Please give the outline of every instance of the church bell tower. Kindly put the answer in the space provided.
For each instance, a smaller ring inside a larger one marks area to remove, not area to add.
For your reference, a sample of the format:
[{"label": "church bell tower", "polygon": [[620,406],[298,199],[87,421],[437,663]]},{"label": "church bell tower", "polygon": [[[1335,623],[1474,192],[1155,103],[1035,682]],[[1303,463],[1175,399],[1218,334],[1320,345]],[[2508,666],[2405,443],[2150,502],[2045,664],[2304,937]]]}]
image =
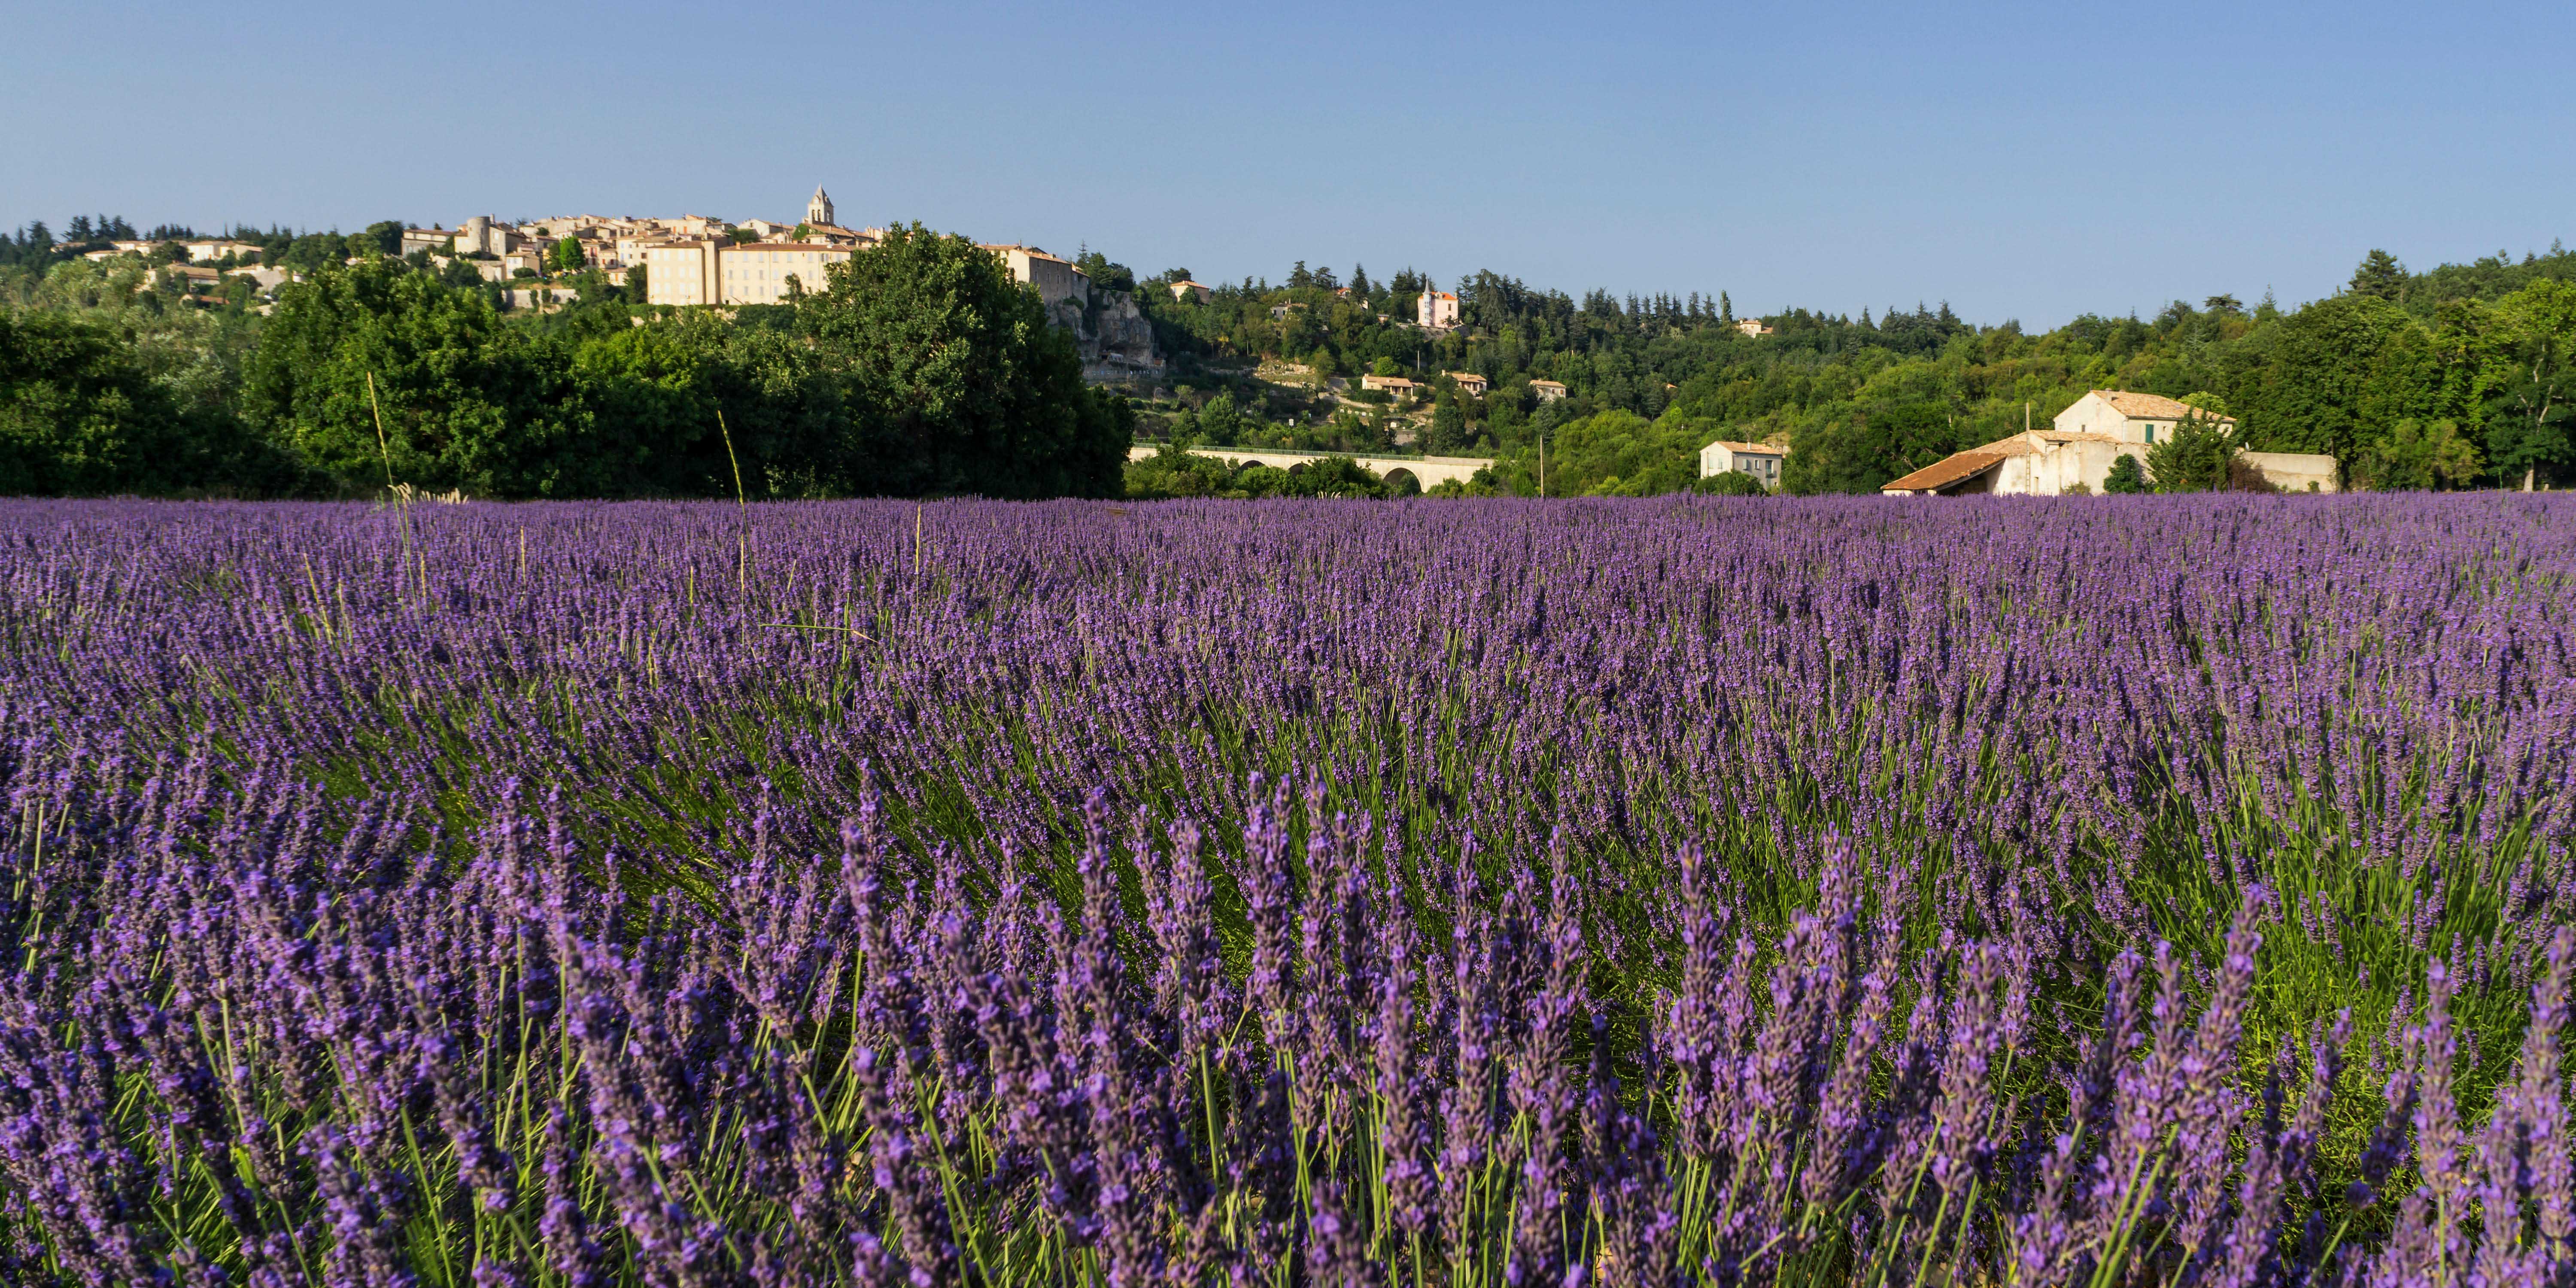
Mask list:
[{"label": "church bell tower", "polygon": [[819,184],[808,205],[805,222],[817,226],[836,226],[832,201]]}]

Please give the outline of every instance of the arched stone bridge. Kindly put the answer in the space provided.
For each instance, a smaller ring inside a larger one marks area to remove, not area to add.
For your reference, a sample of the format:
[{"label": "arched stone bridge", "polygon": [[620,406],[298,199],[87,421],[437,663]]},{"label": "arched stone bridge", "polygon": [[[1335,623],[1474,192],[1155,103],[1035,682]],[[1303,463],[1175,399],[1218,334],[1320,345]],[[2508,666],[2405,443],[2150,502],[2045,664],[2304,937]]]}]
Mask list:
[{"label": "arched stone bridge", "polygon": [[[1383,478],[1398,470],[1408,471],[1426,489],[1453,479],[1464,484],[1479,470],[1492,465],[1492,458],[1376,456],[1298,451],[1268,448],[1226,448],[1201,446],[1188,449],[1191,454],[1222,460],[1238,467],[1245,464],[1262,464],[1284,469],[1320,461],[1335,455],[1351,455],[1361,467]],[[1140,460],[1158,454],[1159,445],[1140,444],[1131,448],[1130,460]]]}]

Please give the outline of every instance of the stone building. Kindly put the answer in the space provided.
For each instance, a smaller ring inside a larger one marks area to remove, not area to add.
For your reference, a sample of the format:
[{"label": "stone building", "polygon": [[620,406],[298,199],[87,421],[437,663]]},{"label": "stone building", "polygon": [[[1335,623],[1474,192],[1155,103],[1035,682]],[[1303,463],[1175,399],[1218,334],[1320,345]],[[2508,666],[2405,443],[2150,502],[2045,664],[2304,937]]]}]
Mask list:
[{"label": "stone building", "polygon": [[807,292],[825,290],[829,266],[847,261],[856,247],[818,242],[762,242],[740,243],[723,238],[700,240],[667,240],[641,246],[648,304],[680,306],[774,304],[788,298],[791,278]]},{"label": "stone building", "polygon": [[986,244],[982,248],[1002,259],[1016,280],[1033,286],[1052,314],[1058,304],[1069,303],[1077,307],[1086,307],[1090,302],[1090,281],[1070,262],[1036,247],[1017,244]]},{"label": "stone building", "polygon": [[262,252],[262,247],[258,244],[223,238],[193,240],[185,245],[191,262],[209,262],[231,256],[237,259]]},{"label": "stone building", "polygon": [[2144,456],[2144,444],[2093,433],[2037,429],[1956,453],[1883,485],[1884,495],[1963,495],[1968,494],[2059,495],[2078,489],[2098,493],[2120,455]]},{"label": "stone building", "polygon": [[453,235],[456,254],[468,256],[483,254],[498,256],[529,245],[529,238],[512,226],[498,222],[488,216],[470,217]]},{"label": "stone building", "polygon": [[406,256],[416,251],[425,251],[433,254],[444,255],[451,253],[451,243],[458,235],[458,231],[436,226],[428,228],[407,228],[403,231],[400,245],[401,253]]},{"label": "stone building", "polygon": [[[2205,414],[2180,401],[2157,395],[2125,391],[2091,390],[2052,420],[2053,428],[2059,432],[2101,434],[2126,442],[2149,444],[2170,440],[2175,426],[2186,417]],[[2222,427],[2232,432],[2237,422],[2231,417],[2219,416],[2214,418]]]},{"label": "stone building", "polygon": [[[2052,430],[2029,431],[1960,452],[1883,485],[1884,495],[2053,495],[2100,492],[2120,456],[2133,456],[2145,467],[2148,447],[2142,422],[2137,440],[2111,434]],[[2284,491],[2336,492],[2336,462],[2331,456],[2285,453],[2238,452],[2237,459],[2254,469],[2268,486]]]},{"label": "stone building", "polygon": [[1706,478],[1729,472],[1739,472],[1749,475],[1768,488],[1778,489],[1788,450],[1786,446],[1722,440],[1704,445],[1699,454],[1699,477]]}]

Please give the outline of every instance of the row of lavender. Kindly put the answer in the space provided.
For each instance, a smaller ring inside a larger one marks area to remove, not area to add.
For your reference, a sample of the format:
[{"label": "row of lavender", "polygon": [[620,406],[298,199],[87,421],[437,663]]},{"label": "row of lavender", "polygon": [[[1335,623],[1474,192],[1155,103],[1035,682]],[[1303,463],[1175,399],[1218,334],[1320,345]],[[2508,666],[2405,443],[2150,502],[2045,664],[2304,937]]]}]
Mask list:
[{"label": "row of lavender", "polygon": [[0,1204],[11,1280],[509,1283],[1251,1281],[1542,1283],[2543,1279],[2565,1273],[2571,1220],[2559,1050],[2569,958],[2574,510],[2548,499],[2099,505],[1032,506],[217,508],[21,505],[0,512],[9,964],[0,1025]]}]

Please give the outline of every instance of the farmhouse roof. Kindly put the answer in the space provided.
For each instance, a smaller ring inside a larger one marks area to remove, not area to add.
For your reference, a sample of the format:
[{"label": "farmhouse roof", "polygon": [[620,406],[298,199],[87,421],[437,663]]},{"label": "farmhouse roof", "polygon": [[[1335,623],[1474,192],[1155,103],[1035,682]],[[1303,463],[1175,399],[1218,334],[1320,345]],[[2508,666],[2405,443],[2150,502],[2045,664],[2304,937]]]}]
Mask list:
[{"label": "farmhouse roof", "polygon": [[2024,454],[2029,450],[2026,445],[2021,453],[1983,448],[1955,453],[1941,461],[1883,485],[1882,492],[1937,491],[1966,481],[1999,465],[2010,455]]},{"label": "farmhouse roof", "polygon": [[1786,446],[1723,440],[1718,440],[1710,445],[1725,448],[1731,452],[1786,456],[1790,452]]},{"label": "farmhouse roof", "polygon": [[[2180,419],[2195,415],[2211,415],[2176,399],[2146,393],[2125,391],[2094,390],[2090,391],[2124,416],[2161,419]],[[2220,421],[2232,421],[2232,417],[2216,416]]]}]

